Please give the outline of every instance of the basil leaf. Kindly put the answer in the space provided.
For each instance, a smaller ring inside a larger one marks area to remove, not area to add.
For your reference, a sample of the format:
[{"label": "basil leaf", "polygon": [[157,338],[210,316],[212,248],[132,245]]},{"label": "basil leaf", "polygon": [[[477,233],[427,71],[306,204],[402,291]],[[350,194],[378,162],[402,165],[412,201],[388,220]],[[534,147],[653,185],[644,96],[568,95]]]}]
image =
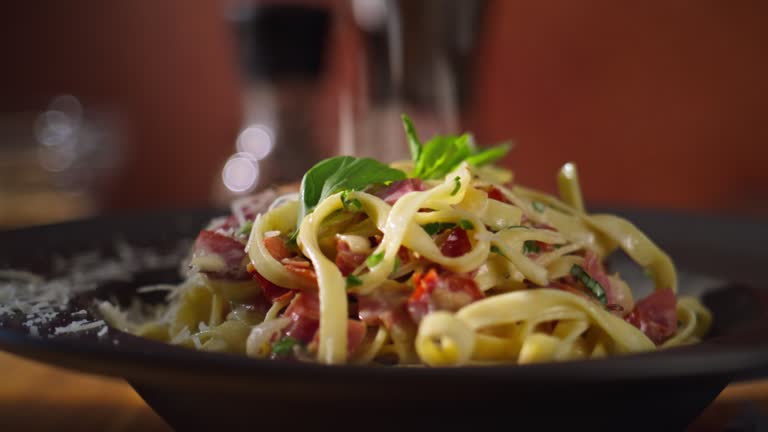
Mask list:
[{"label": "basil leaf", "polygon": [[321,161],[306,172],[302,180],[300,191],[300,205],[298,219],[299,225],[306,215],[310,213],[317,204],[329,196],[342,190],[361,190],[372,184],[381,184],[391,181],[401,180],[405,178],[405,173],[375,160],[368,158],[357,158],[349,156],[338,156]]},{"label": "basil leaf", "polygon": [[371,255],[366,259],[366,263],[367,267],[371,268],[376,266],[384,257],[384,253],[383,251],[376,254]]},{"label": "basil leaf", "polygon": [[457,136],[452,135],[436,136],[422,145],[411,120],[407,115],[402,113],[401,117],[414,165],[412,176],[427,180],[432,179],[441,179],[465,161],[474,166],[480,166],[492,163],[498,160],[508,153],[512,146],[510,142],[504,142],[498,145],[479,151],[475,146],[472,136],[468,134]]},{"label": "basil leaf", "polygon": [[272,344],[272,354],[279,356],[285,356],[291,354],[293,350],[293,347],[297,345],[299,341],[289,336],[286,336],[281,339],[277,341]]},{"label": "basil leaf", "polygon": [[468,157],[472,154],[469,135],[465,134],[458,137],[454,136],[438,136],[430,140],[424,145],[421,157],[417,163],[414,175],[423,179],[442,179]]},{"label": "basil leaf", "polygon": [[455,223],[445,222],[432,222],[434,223],[429,223],[422,226],[422,227],[430,236],[441,233],[443,231],[455,227]]},{"label": "basil leaf", "polygon": [[495,253],[502,256],[506,258],[506,256],[501,250],[501,249],[494,245],[493,244],[490,248],[490,252]]},{"label": "basil leaf", "polygon": [[401,114],[403,125],[408,142],[412,158],[414,162],[420,160],[422,151],[422,146],[419,139],[414,126],[410,118],[406,114]]},{"label": "basil leaf", "polygon": [[494,162],[502,158],[508,153],[512,146],[511,142],[507,141],[493,147],[477,152],[466,159],[468,163],[474,166],[483,166]]},{"label": "basil leaf", "polygon": [[538,201],[533,201],[531,204],[533,209],[538,212],[541,213],[542,213],[545,211],[546,207],[546,205]]},{"label": "basil leaf", "polygon": [[571,268],[570,273],[586,286],[592,293],[603,305],[607,305],[607,300],[605,291],[603,287],[584,270],[581,266],[574,264]]}]

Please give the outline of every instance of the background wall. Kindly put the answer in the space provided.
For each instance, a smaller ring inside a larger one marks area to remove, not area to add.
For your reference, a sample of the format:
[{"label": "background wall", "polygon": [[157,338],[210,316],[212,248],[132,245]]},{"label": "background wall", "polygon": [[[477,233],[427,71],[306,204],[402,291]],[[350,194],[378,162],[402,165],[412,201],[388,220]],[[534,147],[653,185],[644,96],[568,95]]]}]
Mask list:
[{"label": "background wall", "polygon": [[[587,198],[598,203],[768,215],[768,149],[768,106],[767,3],[759,1],[653,1],[637,4],[599,0],[578,3],[565,0],[533,2],[497,0],[488,3],[473,79],[473,94],[463,113],[464,127],[473,130],[481,143],[513,138],[518,145],[505,162],[515,170],[520,183],[553,190],[555,170],[566,160],[578,161]],[[231,152],[240,124],[239,79],[229,27],[222,21],[222,2],[176,0],[115,2],[74,0],[3,3],[0,9],[2,67],[0,71],[0,114],[43,108],[51,97],[62,92],[75,94],[88,106],[105,107],[121,115],[126,153],[122,164],[102,186],[104,209],[111,210],[207,204],[223,162]],[[339,77],[330,76],[323,80],[324,94],[331,95]],[[330,50],[339,61],[340,51]]]}]

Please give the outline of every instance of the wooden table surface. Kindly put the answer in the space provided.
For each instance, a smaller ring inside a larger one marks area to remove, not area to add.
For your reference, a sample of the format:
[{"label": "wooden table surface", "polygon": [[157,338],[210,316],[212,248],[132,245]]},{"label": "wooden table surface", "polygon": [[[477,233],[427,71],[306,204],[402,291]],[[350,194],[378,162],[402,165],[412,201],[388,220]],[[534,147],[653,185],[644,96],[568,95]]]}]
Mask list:
[{"label": "wooden table surface", "polygon": [[[111,432],[133,431],[156,432],[168,432],[172,429],[144,403],[128,384],[120,380],[78,373],[26,360],[0,351],[0,428],[3,432],[16,430],[31,431],[67,430]],[[766,430],[768,423],[768,380],[730,385],[690,428],[691,432],[722,431],[728,427],[735,428],[730,430]],[[754,429],[749,426],[756,423],[760,426]]]}]

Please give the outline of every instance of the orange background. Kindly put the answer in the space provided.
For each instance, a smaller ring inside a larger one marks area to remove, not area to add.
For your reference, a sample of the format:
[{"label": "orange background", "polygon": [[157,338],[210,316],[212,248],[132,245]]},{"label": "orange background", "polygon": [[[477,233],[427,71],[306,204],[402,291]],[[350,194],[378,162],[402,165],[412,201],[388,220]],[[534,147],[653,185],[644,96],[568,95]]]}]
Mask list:
[{"label": "orange background", "polygon": [[[555,170],[566,160],[577,160],[589,202],[768,215],[767,127],[768,103],[768,58],[766,54],[768,1],[653,1],[634,4],[604,0],[586,2],[497,0],[488,2],[473,83],[473,99],[463,112],[464,127],[473,131],[481,143],[513,138],[519,145],[506,160],[523,184],[553,190]],[[72,0],[65,2],[11,2],[1,5],[3,66],[0,70],[0,110],[6,112],[43,108],[51,96],[64,92],[76,94],[85,104],[112,109],[123,116],[127,154],[124,163],[107,186],[105,200],[108,210],[205,204],[233,145],[240,123],[239,81],[229,29],[221,18],[223,2],[173,0],[116,2]],[[340,80],[340,67],[331,67],[323,82],[323,95],[332,95]]]}]

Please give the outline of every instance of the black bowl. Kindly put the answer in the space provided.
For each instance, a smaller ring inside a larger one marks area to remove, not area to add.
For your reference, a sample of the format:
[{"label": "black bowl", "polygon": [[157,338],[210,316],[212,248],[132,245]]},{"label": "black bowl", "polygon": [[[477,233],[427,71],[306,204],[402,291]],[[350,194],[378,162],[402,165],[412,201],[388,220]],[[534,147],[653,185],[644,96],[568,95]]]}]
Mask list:
[{"label": "black bowl", "polygon": [[[82,371],[125,378],[163,418],[177,430],[217,429],[256,430],[263,427],[384,430],[450,426],[513,428],[525,425],[546,428],[558,426],[644,430],[680,430],[686,426],[733,380],[768,375],[768,283],[760,248],[768,239],[768,226],[756,221],[653,212],[619,212],[633,220],[673,256],[681,270],[681,293],[700,296],[714,314],[714,326],[709,337],[701,344],[658,352],[593,360],[520,366],[445,368],[333,366],[256,360],[232,355],[199,352],[142,339],[112,329],[100,338],[95,330],[51,338],[52,329],[84,316],[72,314],[86,308],[90,319],[98,318],[93,300],[107,298],[127,300],[141,284],[178,281],[175,264],[197,231],[216,211],[176,211],[163,213],[107,217],[0,233],[0,268],[20,268],[50,276],[58,265],[54,257],[66,257],[97,249],[105,257],[121,255],[114,239],[120,238],[136,247],[161,251],[167,259],[131,266],[128,277],[111,279],[107,275],[98,286],[74,296],[57,318],[39,327],[40,337],[30,337],[20,314],[0,317],[0,348],[29,358]],[[612,260],[640,291],[649,289],[640,272],[632,270],[624,256]]]}]

